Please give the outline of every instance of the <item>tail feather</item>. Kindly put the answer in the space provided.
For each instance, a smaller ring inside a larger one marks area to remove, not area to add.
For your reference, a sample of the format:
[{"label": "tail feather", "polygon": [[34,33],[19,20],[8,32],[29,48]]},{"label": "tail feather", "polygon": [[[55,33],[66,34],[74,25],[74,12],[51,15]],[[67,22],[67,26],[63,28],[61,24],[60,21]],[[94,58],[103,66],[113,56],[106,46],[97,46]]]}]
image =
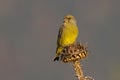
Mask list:
[{"label": "tail feather", "polygon": [[60,54],[62,53],[63,47],[57,47],[56,52],[56,58],[55,56],[54,61],[58,61],[59,59]]},{"label": "tail feather", "polygon": [[59,59],[59,57],[55,57],[54,60],[54,61],[58,61]]}]

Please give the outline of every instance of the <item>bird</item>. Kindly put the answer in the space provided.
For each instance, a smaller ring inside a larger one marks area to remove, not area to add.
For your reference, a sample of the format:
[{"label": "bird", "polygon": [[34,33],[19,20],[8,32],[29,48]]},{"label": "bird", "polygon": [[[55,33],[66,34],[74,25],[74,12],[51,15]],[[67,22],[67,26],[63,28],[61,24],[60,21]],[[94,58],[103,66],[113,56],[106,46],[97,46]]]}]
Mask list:
[{"label": "bird", "polygon": [[54,61],[59,61],[59,57],[65,47],[71,45],[75,43],[79,33],[78,29],[77,22],[74,16],[70,14],[69,14],[65,16],[63,20],[63,22],[59,29],[57,40],[56,57],[55,55]]}]

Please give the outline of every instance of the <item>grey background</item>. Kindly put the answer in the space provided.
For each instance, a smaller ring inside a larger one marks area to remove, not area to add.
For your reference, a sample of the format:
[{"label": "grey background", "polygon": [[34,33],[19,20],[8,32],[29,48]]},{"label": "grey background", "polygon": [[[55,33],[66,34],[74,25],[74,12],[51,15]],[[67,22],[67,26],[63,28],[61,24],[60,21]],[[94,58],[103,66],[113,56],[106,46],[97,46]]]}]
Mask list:
[{"label": "grey background", "polygon": [[88,43],[89,51],[90,49],[89,57],[82,61],[82,66],[84,70],[85,75],[87,75],[91,76],[96,80],[120,80],[120,4],[120,0],[0,0],[0,80],[75,80],[75,76],[74,71],[71,64],[66,64],[59,62],[53,62],[53,60],[55,53],[58,30],[62,22],[64,16],[68,14],[72,14],[76,17],[78,24],[80,33],[79,36],[78,41],[81,41],[83,43],[87,42]]}]

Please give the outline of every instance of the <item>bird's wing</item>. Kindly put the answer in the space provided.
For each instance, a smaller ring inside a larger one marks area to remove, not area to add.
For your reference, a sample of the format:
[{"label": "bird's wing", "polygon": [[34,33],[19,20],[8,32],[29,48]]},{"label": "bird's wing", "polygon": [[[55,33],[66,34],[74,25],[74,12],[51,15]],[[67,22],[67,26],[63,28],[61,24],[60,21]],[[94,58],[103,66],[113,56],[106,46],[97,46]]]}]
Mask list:
[{"label": "bird's wing", "polygon": [[61,38],[63,30],[63,26],[62,25],[59,29],[58,35],[57,44],[60,45],[59,42]]}]

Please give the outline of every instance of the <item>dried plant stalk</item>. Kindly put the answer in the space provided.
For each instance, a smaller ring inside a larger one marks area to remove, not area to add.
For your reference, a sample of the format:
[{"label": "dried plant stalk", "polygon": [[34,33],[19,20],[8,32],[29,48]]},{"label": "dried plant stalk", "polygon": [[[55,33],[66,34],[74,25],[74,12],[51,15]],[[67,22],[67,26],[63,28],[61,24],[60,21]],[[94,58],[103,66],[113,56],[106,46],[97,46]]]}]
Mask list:
[{"label": "dried plant stalk", "polygon": [[84,80],[84,75],[82,70],[81,65],[79,61],[74,61],[73,64],[74,69],[76,73],[76,78],[77,76],[78,80]]},{"label": "dried plant stalk", "polygon": [[81,44],[82,43],[76,43],[71,45],[70,45],[64,48],[63,53],[61,55],[61,61],[65,63],[71,62],[73,65],[76,75],[78,79],[79,80],[95,80],[93,79],[92,78],[87,76],[88,77],[84,76],[80,62],[80,60],[86,58],[88,55],[88,51],[86,46]]}]

